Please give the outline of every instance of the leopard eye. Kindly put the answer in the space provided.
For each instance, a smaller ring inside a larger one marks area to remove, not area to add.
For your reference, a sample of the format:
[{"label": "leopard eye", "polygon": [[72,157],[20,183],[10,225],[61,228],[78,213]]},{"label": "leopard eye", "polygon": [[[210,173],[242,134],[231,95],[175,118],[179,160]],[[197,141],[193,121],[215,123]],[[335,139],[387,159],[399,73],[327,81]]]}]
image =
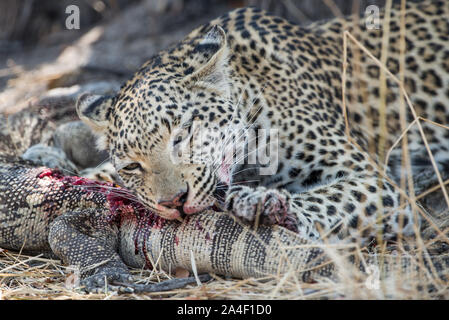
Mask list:
[{"label": "leopard eye", "polygon": [[121,169],[127,171],[141,170],[142,169],[141,165],[137,162],[133,162],[135,163],[132,163],[128,165]]}]

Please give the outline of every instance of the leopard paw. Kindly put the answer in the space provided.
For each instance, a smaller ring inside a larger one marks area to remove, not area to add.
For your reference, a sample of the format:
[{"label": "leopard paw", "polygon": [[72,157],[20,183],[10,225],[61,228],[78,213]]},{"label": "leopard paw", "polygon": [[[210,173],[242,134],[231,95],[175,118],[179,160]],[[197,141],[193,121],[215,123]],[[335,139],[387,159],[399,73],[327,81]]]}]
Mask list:
[{"label": "leopard paw", "polygon": [[267,189],[263,187],[259,187],[255,189],[245,186],[232,186],[228,192],[226,199],[226,209],[233,214],[246,222],[255,222],[258,216],[261,224],[270,225],[277,224],[282,226],[289,216],[288,211],[289,211],[288,196],[274,189]]}]

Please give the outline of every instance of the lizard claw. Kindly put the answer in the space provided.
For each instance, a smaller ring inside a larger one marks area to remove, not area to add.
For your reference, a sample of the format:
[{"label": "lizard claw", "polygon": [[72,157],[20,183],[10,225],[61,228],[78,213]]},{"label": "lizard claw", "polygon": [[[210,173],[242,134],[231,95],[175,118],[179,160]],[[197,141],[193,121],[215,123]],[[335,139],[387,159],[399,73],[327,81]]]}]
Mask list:
[{"label": "lizard claw", "polygon": [[[144,285],[145,284],[131,284],[132,288],[133,288],[135,293],[152,292],[158,292],[174,290],[182,288],[189,284],[196,284],[196,277],[189,277],[187,278],[176,278],[157,283]],[[199,280],[202,282],[207,282],[213,278],[208,274],[198,275]]]},{"label": "lizard claw", "polygon": [[[82,281],[83,288],[87,293],[105,294],[113,292],[120,293],[133,293],[156,292],[168,291],[182,288],[189,284],[193,284],[197,282],[195,277],[181,278],[176,278],[158,283],[150,284],[135,284],[131,275],[123,270],[115,268],[109,268],[101,271],[94,275],[88,277]],[[207,274],[203,274],[198,277],[201,282],[206,282],[210,280],[211,276]]]},{"label": "lizard claw", "polygon": [[106,293],[110,292],[125,293],[133,293],[134,289],[132,286],[133,278],[127,271],[119,268],[106,268],[95,274],[88,277],[80,282],[84,290],[89,293]]}]

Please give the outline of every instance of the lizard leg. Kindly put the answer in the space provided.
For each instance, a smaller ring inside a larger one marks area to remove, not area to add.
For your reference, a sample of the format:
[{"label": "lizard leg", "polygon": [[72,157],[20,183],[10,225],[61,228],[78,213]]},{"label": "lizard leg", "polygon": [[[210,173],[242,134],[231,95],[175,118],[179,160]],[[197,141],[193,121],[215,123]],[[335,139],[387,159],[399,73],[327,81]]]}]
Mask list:
[{"label": "lizard leg", "polygon": [[[50,226],[49,239],[49,243],[52,250],[66,264],[76,266],[79,270],[81,283],[88,292],[97,292],[107,288],[111,291],[128,292],[134,291],[126,286],[126,284],[132,282],[132,277],[129,272],[127,267],[120,257],[117,251],[118,245],[118,231],[117,227],[106,221],[104,211],[96,209],[87,209],[85,210],[68,212],[55,219],[55,220]],[[114,286],[114,283],[122,283],[118,286]]]},{"label": "lizard leg", "polygon": [[[105,219],[105,212],[97,209],[87,209],[85,210],[69,212],[59,217],[50,225],[49,242],[53,252],[67,264],[76,266],[80,270],[81,283],[86,291],[95,293],[116,292],[122,293],[167,291],[181,288],[188,284],[196,283],[195,277],[168,280],[160,283],[146,285],[134,283],[131,275],[118,253],[118,231],[116,227]],[[211,277],[207,275],[201,275],[200,279],[207,282]]]}]

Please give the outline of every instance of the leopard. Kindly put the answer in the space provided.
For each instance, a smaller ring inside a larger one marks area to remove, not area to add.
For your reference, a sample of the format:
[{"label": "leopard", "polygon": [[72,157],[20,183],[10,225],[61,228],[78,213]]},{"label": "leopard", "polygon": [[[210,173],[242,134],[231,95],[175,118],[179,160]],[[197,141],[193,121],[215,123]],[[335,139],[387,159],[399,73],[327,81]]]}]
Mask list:
[{"label": "leopard", "polygon": [[[374,27],[359,15],[339,17],[302,26],[254,7],[237,8],[195,29],[180,42],[151,57],[121,88],[116,95],[103,96],[86,93],[79,97],[76,108],[79,116],[96,134],[98,148],[108,151],[121,183],[135,195],[143,205],[165,219],[188,219],[191,215],[211,209],[225,211],[248,224],[280,225],[312,241],[372,243],[373,239],[392,241],[401,237],[413,237],[422,219],[413,202],[413,183],[402,189],[399,181],[431,173],[440,182],[449,172],[449,95],[449,3],[445,1],[424,1],[401,4],[379,10],[379,25]],[[407,144],[407,156],[400,143]],[[443,191],[442,199],[447,199],[447,191]]]}]

